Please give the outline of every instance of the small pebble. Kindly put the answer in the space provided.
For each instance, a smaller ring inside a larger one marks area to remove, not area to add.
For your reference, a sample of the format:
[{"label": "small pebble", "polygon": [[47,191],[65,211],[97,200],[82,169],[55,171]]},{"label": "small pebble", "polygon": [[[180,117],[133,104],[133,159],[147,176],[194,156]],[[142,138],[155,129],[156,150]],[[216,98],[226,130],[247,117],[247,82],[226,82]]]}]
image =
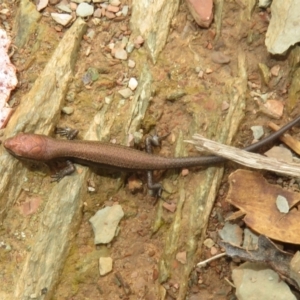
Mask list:
[{"label": "small pebble", "polygon": [[114,13],[107,11],[106,10],[105,15],[108,19],[114,19],[116,17]]},{"label": "small pebble", "polygon": [[103,276],[107,274],[112,271],[112,268],[113,262],[111,257],[100,257],[99,260],[99,272],[101,276]]},{"label": "small pebble", "polygon": [[115,13],[119,11],[120,10],[118,6],[108,5],[106,9],[107,9],[107,11]]},{"label": "small pebble", "polygon": [[224,111],[228,110],[228,109],[230,106],[228,102],[224,101],[222,103],[222,111]]},{"label": "small pebble", "polygon": [[92,22],[95,26],[99,25],[101,21],[100,18],[94,18],[93,17]]},{"label": "small pebble", "polygon": [[105,97],[104,100],[106,104],[110,104],[112,100],[111,97]]},{"label": "small pebble", "polygon": [[50,5],[54,5],[58,4],[60,0],[49,0],[49,3]]},{"label": "small pebble", "polygon": [[130,53],[134,50],[135,47],[134,44],[130,41],[129,41],[126,46],[126,50],[129,54]]},{"label": "small pebble", "polygon": [[175,203],[170,203],[164,202],[163,205],[164,208],[173,213],[176,211],[176,207],[177,207]]},{"label": "small pebble", "polygon": [[48,0],[40,0],[37,5],[36,7],[37,11],[40,11],[46,7],[47,7],[48,3]]},{"label": "small pebble", "polygon": [[133,91],[135,90],[138,85],[138,81],[133,77],[131,78],[130,79],[128,83],[128,87]]},{"label": "small pebble", "polygon": [[128,37],[124,36],[122,39],[121,43],[122,47],[120,47],[124,49],[126,46],[128,42]]},{"label": "small pebble", "polygon": [[122,97],[126,99],[133,95],[133,93],[131,89],[127,88],[123,89],[122,89],[117,92],[122,96]]},{"label": "small pebble", "polygon": [[259,140],[264,134],[264,131],[262,126],[252,126],[251,129],[253,133],[253,136],[255,140]]},{"label": "small pebble", "polygon": [[277,77],[279,75],[280,67],[279,65],[276,65],[272,67],[270,71],[273,76]]},{"label": "small pebble", "polygon": [[215,243],[211,238],[206,238],[208,239],[204,240],[203,244],[208,248],[209,248],[209,249],[213,247]]},{"label": "small pebble", "polygon": [[68,25],[71,20],[72,20],[72,16],[69,14],[63,14],[55,13],[51,13],[51,16],[55,22],[56,21],[59,24],[64,26]]},{"label": "small pebble", "polygon": [[187,176],[189,174],[189,170],[185,168],[183,170],[182,168],[181,175],[183,176]]},{"label": "small pebble", "polygon": [[281,117],[283,113],[284,106],[283,103],[277,100],[267,100],[267,101],[264,105],[271,113],[277,115],[275,116]]},{"label": "small pebble", "polygon": [[211,56],[211,58],[214,63],[221,64],[226,64],[230,62],[230,57],[226,55],[221,52],[218,51],[214,51]]},{"label": "small pebble", "polygon": [[198,77],[202,79],[203,79],[204,75],[204,73],[201,69],[198,74]]},{"label": "small pebble", "polygon": [[206,75],[207,74],[210,74],[214,71],[212,69],[208,68],[205,70]]},{"label": "small pebble", "polygon": [[121,12],[122,12],[123,16],[127,16],[129,9],[130,8],[126,5],[124,5]]},{"label": "small pebble", "polygon": [[134,41],[134,44],[135,48],[140,48],[141,46],[144,42],[144,40],[142,36],[138,36]]},{"label": "small pebble", "polygon": [[95,31],[94,30],[90,30],[87,34],[86,36],[90,39],[93,39],[95,35]]},{"label": "small pebble", "polygon": [[115,52],[114,54],[115,58],[122,60],[126,60],[128,56],[127,52],[123,49],[120,48],[116,49],[115,48]]},{"label": "small pebble", "polygon": [[76,11],[77,16],[84,17],[90,16],[93,15],[94,11],[94,7],[91,5],[87,3],[83,2],[84,3],[80,3],[77,8]]},{"label": "small pebble", "polygon": [[76,11],[78,5],[76,3],[72,2],[70,2],[69,6],[70,4],[70,8],[72,11]]},{"label": "small pebble", "polygon": [[218,253],[218,249],[217,248],[213,246],[214,247],[211,247],[210,251],[212,256],[216,255]]},{"label": "small pebble", "polygon": [[128,188],[132,193],[133,191],[133,193],[141,190],[143,186],[143,182],[142,184],[141,180],[137,179],[136,176],[132,175],[133,176],[129,177],[128,182]]},{"label": "small pebble", "polygon": [[56,8],[64,12],[68,13],[72,13],[72,11],[68,4],[67,4],[63,1],[60,2],[60,3],[56,5]]},{"label": "small pebble", "polygon": [[129,59],[128,62],[128,67],[130,68],[134,68],[135,66],[135,62],[133,60]]},{"label": "small pebble", "polygon": [[109,49],[112,50],[115,48],[115,43],[109,43],[108,46]]},{"label": "small pebble", "polygon": [[72,114],[74,112],[74,108],[65,106],[65,107],[62,108],[62,112],[68,115]]},{"label": "small pebble", "polygon": [[258,5],[260,8],[267,8],[269,5],[270,7],[270,5],[272,1],[270,0],[259,0]]},{"label": "small pebble", "polygon": [[62,31],[62,27],[57,25],[57,26],[54,27],[54,28],[57,32],[61,32]]},{"label": "small pebble", "polygon": [[186,252],[185,250],[184,252],[180,252],[176,254],[176,260],[183,264],[186,264],[187,259]]},{"label": "small pebble", "polygon": [[118,0],[111,0],[109,1],[110,5],[117,6],[118,6],[122,3]]},{"label": "small pebble", "polygon": [[94,187],[88,186],[88,192],[95,192],[96,189]]},{"label": "small pebble", "polygon": [[101,10],[102,9],[98,8],[94,11],[94,15],[92,15],[96,18],[101,18],[102,15]]}]

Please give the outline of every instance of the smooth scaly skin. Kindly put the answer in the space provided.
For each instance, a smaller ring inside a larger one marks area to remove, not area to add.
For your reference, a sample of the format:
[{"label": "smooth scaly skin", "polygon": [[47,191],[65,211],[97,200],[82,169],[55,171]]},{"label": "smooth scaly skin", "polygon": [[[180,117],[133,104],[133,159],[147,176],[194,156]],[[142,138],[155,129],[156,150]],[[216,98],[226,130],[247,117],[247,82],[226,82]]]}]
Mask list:
[{"label": "smooth scaly skin", "polygon": [[[6,149],[13,155],[19,158],[25,158],[33,160],[48,162],[57,159],[63,158],[83,164],[94,165],[99,165],[103,167],[109,167],[118,168],[124,170],[153,170],[205,166],[226,161],[226,159],[215,156],[199,156],[191,157],[169,158],[156,155],[150,154],[127,147],[113,144],[94,141],[64,140],[54,139],[43,135],[24,133],[21,133],[11,138],[6,139],[3,144]],[[300,115],[279,130],[268,137],[255,144],[248,146],[243,150],[251,151],[255,151],[262,146],[275,140],[282,134],[300,121]]]}]

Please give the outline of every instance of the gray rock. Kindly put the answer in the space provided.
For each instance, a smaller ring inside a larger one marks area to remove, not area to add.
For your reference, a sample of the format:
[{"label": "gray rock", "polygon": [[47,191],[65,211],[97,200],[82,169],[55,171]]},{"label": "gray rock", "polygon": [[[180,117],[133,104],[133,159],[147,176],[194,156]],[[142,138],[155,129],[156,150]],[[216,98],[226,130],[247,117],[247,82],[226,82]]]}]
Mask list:
[{"label": "gray rock", "polygon": [[219,229],[219,235],[223,240],[224,241],[235,245],[240,246],[242,242],[242,238],[243,232],[241,228],[237,225],[235,224],[231,224],[228,222],[226,222],[224,226],[220,231]]},{"label": "gray rock", "polygon": [[232,271],[232,278],[236,287],[236,295],[239,300],[254,300],[258,299],[271,300],[296,300],[296,297],[291,293],[290,289],[286,283],[282,280],[280,278],[277,273],[267,267],[267,265],[259,263],[253,263],[247,262]]},{"label": "gray rock", "polygon": [[276,146],[275,146],[271,148],[271,149],[264,153],[267,157],[271,157],[276,159],[279,161],[290,163],[293,162],[293,156],[292,152],[288,149],[284,147]]},{"label": "gray rock", "polygon": [[284,5],[282,5],[282,0],[273,0],[271,7],[271,13],[272,17],[266,34],[266,38],[265,43],[269,52],[273,54],[283,54],[291,46],[299,42],[300,40],[300,29],[299,25],[300,13],[300,0],[288,0],[284,1]]},{"label": "gray rock", "polygon": [[55,13],[51,13],[51,17],[59,24],[64,26],[68,25],[71,20],[72,20],[72,16],[69,14],[63,14]]},{"label": "gray rock", "polygon": [[61,1],[60,3],[56,5],[56,9],[57,8],[62,11],[68,13],[72,13],[72,11],[68,4],[67,5],[65,1]]},{"label": "gray rock", "polygon": [[84,17],[90,16],[93,15],[94,11],[94,9],[93,5],[88,4],[83,2],[84,3],[80,3],[77,8],[76,11],[77,16]]},{"label": "gray rock", "polygon": [[105,244],[111,242],[115,235],[116,230],[120,221],[124,215],[121,205],[112,205],[114,206],[104,208],[100,210],[98,210],[96,214],[89,220],[92,225],[93,230],[95,235],[94,242],[96,244]]},{"label": "gray rock", "polygon": [[252,126],[251,129],[253,133],[253,136],[255,140],[259,140],[264,134],[264,131],[262,126]]}]

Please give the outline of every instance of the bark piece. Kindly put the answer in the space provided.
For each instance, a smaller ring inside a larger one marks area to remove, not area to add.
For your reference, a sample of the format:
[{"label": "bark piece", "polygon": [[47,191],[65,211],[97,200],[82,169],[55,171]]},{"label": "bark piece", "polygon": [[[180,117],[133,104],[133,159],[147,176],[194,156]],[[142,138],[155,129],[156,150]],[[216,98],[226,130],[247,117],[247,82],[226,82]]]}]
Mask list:
[{"label": "bark piece", "polygon": [[158,55],[161,51],[165,45],[169,31],[170,26],[171,22],[175,15],[177,11],[179,6],[179,0],[170,1],[166,0],[159,1],[137,0],[132,1],[132,15],[130,23],[132,32],[134,37],[140,35],[144,38],[146,47],[147,47],[153,61],[156,62]]},{"label": "bark piece", "polygon": [[[14,288],[14,295],[10,299],[27,299],[33,295],[40,295],[45,288],[47,292],[42,299],[50,299],[54,288],[57,283],[58,275],[62,267],[69,248],[70,241],[80,221],[79,215],[81,202],[80,201],[85,179],[85,173],[76,176],[76,181],[62,180],[59,184],[53,185],[53,189],[48,192],[49,199],[41,216],[38,232],[34,239],[31,250],[27,255],[24,265],[20,266],[21,274],[15,274],[17,284]],[[86,28],[85,22],[78,19],[65,35],[56,49],[48,63],[28,94],[24,96],[19,106],[10,121],[6,129],[6,137],[12,136],[21,131],[49,134],[59,119],[60,112],[67,90],[69,81],[73,75],[73,69],[81,38]],[[0,161],[0,170],[3,175],[0,185],[0,196],[1,220],[5,215],[7,210],[11,208],[20,192],[27,171],[25,167],[20,168],[19,161],[9,155],[1,146]]]}]

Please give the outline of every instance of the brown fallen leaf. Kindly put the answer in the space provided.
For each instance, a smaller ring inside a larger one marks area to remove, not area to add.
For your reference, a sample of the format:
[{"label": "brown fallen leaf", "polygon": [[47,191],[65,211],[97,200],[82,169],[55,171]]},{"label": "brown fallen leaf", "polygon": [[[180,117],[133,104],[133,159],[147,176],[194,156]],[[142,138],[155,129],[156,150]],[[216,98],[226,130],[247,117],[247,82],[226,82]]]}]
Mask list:
[{"label": "brown fallen leaf", "polygon": [[280,213],[277,208],[276,203],[277,196],[280,195],[286,198],[290,208],[294,207],[300,200],[300,194],[298,193],[287,191],[278,186],[269,184],[260,173],[243,170],[237,170],[229,176],[230,188],[226,200],[246,214],[243,220],[250,228],[259,233],[267,236],[275,240],[295,244],[300,244],[299,224],[300,215],[300,211],[293,209],[286,214]]}]

